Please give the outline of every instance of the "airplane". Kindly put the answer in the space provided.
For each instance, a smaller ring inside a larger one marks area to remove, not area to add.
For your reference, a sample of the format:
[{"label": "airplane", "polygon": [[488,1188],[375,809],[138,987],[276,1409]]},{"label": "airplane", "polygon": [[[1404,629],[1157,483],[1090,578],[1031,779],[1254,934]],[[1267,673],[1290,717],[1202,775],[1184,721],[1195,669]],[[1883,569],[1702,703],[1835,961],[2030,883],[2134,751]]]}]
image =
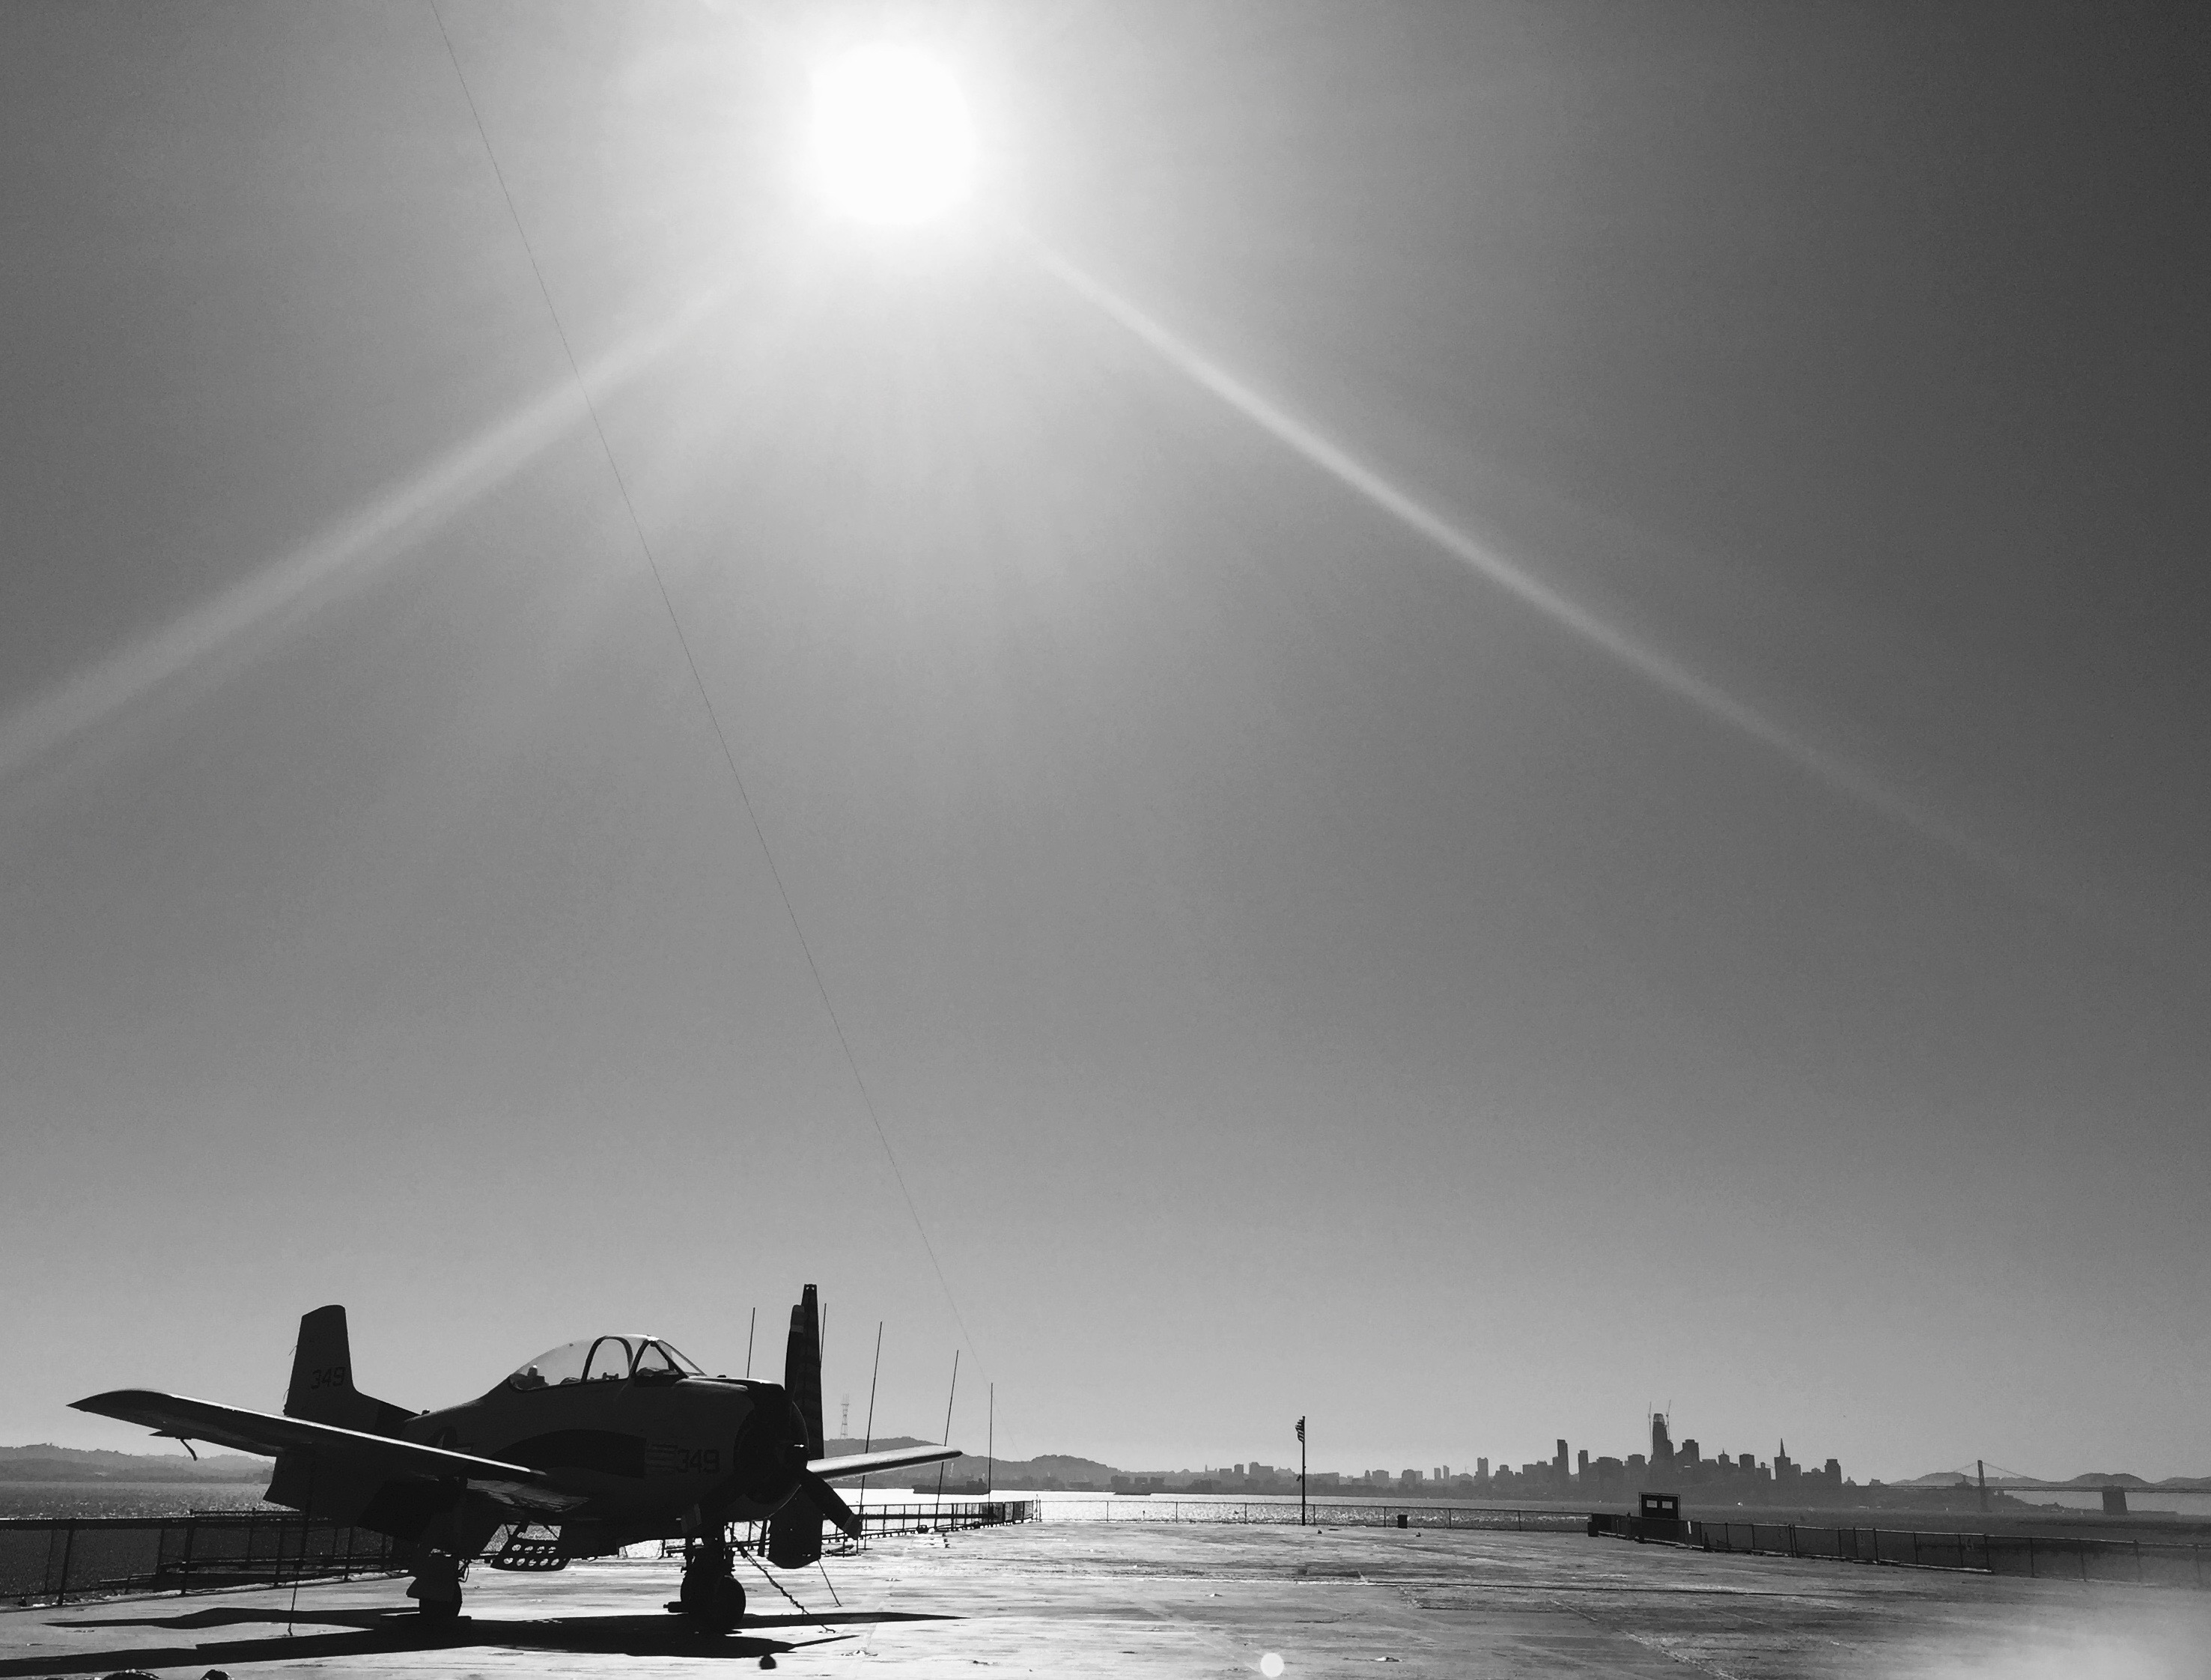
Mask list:
[{"label": "airplane", "polygon": [[659,1336],[607,1334],[569,1343],[527,1361],[479,1399],[418,1414],[354,1388],[345,1308],[330,1304],[303,1316],[282,1416],[144,1390],[112,1390],[72,1403],[75,1409],[149,1427],[158,1435],[276,1457],[268,1499],[316,1518],[385,1533],[409,1547],[413,1579],[407,1591],[428,1622],[457,1617],[468,1563],[509,1523],[555,1527],[559,1559],[605,1556],[633,1543],[682,1537],[686,1557],[678,1604],[698,1628],[720,1633],[736,1627],[746,1604],[726,1531],[731,1522],[766,1520],[768,1560],[784,1569],[804,1568],[821,1556],[823,1520],[857,1538],[862,1525],[829,1481],[958,1458],[950,1445],[827,1457],[824,1453],[818,1290],[809,1284],[791,1313],[783,1385],[707,1375]]}]

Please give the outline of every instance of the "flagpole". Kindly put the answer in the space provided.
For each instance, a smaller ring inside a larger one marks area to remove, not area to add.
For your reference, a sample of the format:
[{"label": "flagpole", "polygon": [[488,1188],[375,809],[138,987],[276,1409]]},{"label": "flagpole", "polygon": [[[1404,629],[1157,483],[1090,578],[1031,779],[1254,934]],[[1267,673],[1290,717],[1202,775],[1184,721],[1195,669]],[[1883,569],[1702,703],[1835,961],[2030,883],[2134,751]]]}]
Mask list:
[{"label": "flagpole", "polygon": [[1307,1474],[1306,1419],[1301,1416],[1297,1423],[1297,1434],[1300,1447],[1300,1526],[1307,1526]]}]

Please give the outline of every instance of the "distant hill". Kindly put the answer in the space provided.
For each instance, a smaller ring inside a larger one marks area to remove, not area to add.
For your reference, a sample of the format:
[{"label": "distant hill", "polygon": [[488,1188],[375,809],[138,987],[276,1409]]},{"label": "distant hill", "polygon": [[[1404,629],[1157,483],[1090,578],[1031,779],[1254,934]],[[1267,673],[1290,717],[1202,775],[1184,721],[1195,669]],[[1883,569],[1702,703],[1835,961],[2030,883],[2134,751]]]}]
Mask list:
[{"label": "distant hill", "polygon": [[882,1436],[869,1442],[862,1439],[845,1437],[829,1439],[824,1443],[827,1454],[837,1456],[859,1453],[864,1451],[886,1451],[906,1447],[933,1446],[936,1443],[913,1437]]},{"label": "distant hill", "polygon": [[[1057,1477],[1064,1481],[1088,1481],[1105,1482],[1121,1472],[1113,1466],[1078,1456],[1061,1454],[1043,1454],[1027,1461],[999,1460],[1002,1471],[1013,1470],[1037,1478]],[[962,1466],[977,1462],[971,1457],[958,1461]]]},{"label": "distant hill", "polygon": [[[994,1462],[984,1455],[967,1454],[942,1465],[944,1480],[948,1483],[973,1483],[988,1478],[995,1488],[1003,1490],[1033,1490],[1052,1487],[1069,1489],[1106,1489],[1113,1477],[1123,1473],[1107,1464],[1073,1455],[1045,1454],[1026,1460],[999,1458]],[[939,1467],[931,1464],[897,1474],[911,1478],[910,1485],[919,1489],[935,1485]]]},{"label": "distant hill", "polygon": [[273,1468],[271,1459],[243,1454],[204,1454],[196,1461],[186,1454],[135,1454],[100,1449],[80,1449],[43,1443],[18,1447],[0,1447],[0,1483],[189,1482],[265,1482]]},{"label": "distant hill", "polygon": [[[991,1475],[997,1488],[1039,1488],[1051,1482],[1064,1487],[1106,1487],[1120,1471],[1101,1462],[1072,1455],[1046,1453],[1027,1460],[997,1459],[994,1465],[985,1455],[966,1454],[943,1465],[943,1478],[948,1484],[972,1482]],[[939,1466],[929,1465],[887,1473],[882,1479],[890,1485],[924,1488],[936,1484]],[[827,1441],[826,1451],[832,1455],[860,1453],[865,1444],[858,1439],[841,1438]],[[881,1437],[869,1451],[936,1444],[911,1437]]]}]

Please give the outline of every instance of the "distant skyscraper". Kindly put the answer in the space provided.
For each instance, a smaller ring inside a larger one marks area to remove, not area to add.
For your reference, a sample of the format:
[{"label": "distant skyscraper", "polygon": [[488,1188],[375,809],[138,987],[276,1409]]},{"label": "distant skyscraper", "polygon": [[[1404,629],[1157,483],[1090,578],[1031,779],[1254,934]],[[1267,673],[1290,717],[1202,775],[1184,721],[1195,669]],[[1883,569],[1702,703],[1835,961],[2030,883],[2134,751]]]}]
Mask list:
[{"label": "distant skyscraper", "polygon": [[1651,1422],[1651,1465],[1655,1470],[1669,1470],[1674,1466],[1675,1453],[1669,1430],[1669,1422],[1665,1414],[1652,1412]]},{"label": "distant skyscraper", "polygon": [[1489,1460],[1485,1457],[1477,1459],[1477,1466],[1476,1474],[1478,1478],[1486,1480],[1490,1477]]},{"label": "distant skyscraper", "polygon": [[1578,1455],[1578,1474],[1580,1480],[1586,1483],[1590,1473],[1590,1456],[1588,1449],[1579,1449]]},{"label": "distant skyscraper", "polygon": [[1693,1466],[1700,1463],[1700,1448],[1699,1441],[1693,1438],[1687,1438],[1680,1445],[1677,1454],[1677,1462],[1683,1466]]}]

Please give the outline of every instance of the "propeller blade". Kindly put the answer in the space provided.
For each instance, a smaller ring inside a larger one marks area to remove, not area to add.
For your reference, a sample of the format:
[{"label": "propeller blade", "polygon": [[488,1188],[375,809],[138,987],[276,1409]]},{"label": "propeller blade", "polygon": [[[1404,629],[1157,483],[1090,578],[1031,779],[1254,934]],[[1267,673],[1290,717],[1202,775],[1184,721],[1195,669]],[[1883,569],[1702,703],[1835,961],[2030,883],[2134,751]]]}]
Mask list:
[{"label": "propeller blade", "polygon": [[807,1458],[822,1457],[825,1447],[821,1382],[821,1353],[817,1286],[810,1284],[803,1287],[802,1301],[793,1307],[787,1343],[784,1387],[805,1423]]},{"label": "propeller blade", "polygon": [[821,1555],[821,1517],[805,1501],[794,1501],[778,1511],[771,1520],[768,1530],[768,1557],[778,1568],[788,1569],[803,1568],[815,1562]]},{"label": "propeller blade", "polygon": [[799,1491],[815,1508],[820,1515],[830,1520],[849,1538],[859,1538],[863,1531],[860,1519],[833,1487],[817,1473],[810,1470],[801,1470],[799,1477]]}]

